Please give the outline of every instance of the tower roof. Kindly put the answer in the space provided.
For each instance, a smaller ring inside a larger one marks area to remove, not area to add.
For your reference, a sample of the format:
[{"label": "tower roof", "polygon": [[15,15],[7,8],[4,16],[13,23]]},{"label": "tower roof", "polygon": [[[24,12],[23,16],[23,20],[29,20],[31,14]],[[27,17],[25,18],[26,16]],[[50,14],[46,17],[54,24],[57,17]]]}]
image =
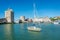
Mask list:
[{"label": "tower roof", "polygon": [[7,11],[14,11],[10,8],[8,8]]}]

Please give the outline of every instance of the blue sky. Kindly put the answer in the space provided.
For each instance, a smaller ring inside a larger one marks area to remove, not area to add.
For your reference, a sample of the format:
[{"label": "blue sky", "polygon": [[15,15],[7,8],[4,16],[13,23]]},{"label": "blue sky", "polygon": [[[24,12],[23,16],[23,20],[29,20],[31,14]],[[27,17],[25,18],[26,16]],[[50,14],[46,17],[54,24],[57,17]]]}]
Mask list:
[{"label": "blue sky", "polygon": [[34,17],[33,8],[34,10],[33,5],[34,1],[36,5],[37,14],[36,15],[40,17],[50,16],[48,17],[60,16],[60,0],[0,0],[0,18],[4,18],[4,14],[6,14],[3,12],[9,8],[13,9],[14,13],[14,17],[15,19],[19,19],[21,15],[22,16],[26,16],[26,18],[33,18]]}]

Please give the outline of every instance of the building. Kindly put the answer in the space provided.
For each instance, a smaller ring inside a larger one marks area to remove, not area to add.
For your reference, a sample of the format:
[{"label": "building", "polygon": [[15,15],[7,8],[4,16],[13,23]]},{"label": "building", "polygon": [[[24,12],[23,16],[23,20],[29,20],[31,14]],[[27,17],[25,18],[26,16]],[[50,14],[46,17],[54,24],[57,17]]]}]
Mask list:
[{"label": "building", "polygon": [[34,17],[33,22],[43,22],[43,18],[35,18]]},{"label": "building", "polygon": [[28,22],[33,22],[32,19],[28,19]]},{"label": "building", "polygon": [[6,23],[8,21],[4,18],[1,18],[0,21],[0,25],[2,23]]},{"label": "building", "polygon": [[51,20],[47,17],[43,17],[45,18],[35,18],[34,17],[33,22],[51,22]]},{"label": "building", "polygon": [[43,20],[45,22],[51,22],[51,21],[48,17],[44,17]]},{"label": "building", "polygon": [[5,17],[7,21],[7,23],[13,23],[14,21],[14,14],[13,10],[8,8],[9,9],[5,11]]},{"label": "building", "polygon": [[56,17],[53,18],[56,19],[60,20],[60,16],[56,16]]},{"label": "building", "polygon": [[21,16],[20,19],[23,23],[25,20],[25,16]]}]

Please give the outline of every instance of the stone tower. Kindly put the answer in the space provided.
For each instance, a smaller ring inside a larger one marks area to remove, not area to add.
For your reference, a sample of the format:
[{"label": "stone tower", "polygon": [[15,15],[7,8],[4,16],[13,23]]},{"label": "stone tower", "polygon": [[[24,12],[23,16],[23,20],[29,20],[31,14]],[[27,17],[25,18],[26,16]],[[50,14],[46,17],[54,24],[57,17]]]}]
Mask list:
[{"label": "stone tower", "polygon": [[7,23],[14,23],[14,13],[12,9],[8,8],[9,9],[5,11],[5,17],[7,21]]}]

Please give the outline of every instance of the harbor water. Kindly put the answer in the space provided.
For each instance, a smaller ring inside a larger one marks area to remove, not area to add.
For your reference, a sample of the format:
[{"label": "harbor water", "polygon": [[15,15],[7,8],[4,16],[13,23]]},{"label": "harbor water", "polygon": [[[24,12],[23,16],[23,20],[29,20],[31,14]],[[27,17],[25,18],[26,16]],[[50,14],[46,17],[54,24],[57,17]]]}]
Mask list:
[{"label": "harbor water", "polygon": [[40,28],[41,28],[43,29],[39,32],[28,31],[27,28],[27,26],[28,28],[27,23],[22,23],[20,24],[0,24],[0,40],[60,40],[60,24],[57,24],[45,23],[40,24]]}]

